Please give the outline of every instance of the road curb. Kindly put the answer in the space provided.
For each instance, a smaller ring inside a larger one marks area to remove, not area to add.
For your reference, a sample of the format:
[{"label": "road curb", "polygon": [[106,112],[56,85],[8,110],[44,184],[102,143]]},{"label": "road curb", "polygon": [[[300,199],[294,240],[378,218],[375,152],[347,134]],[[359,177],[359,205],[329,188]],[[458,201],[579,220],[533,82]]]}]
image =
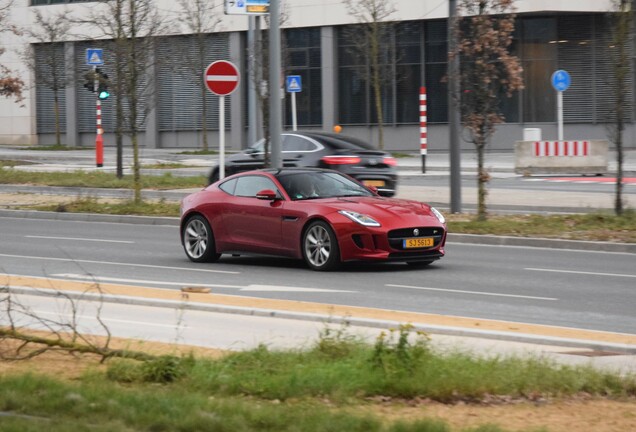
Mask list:
[{"label": "road curb", "polygon": [[[9,292],[17,294],[32,295],[47,297],[61,297],[79,300],[100,300],[106,302],[142,306],[159,307],[186,310],[254,316],[258,317],[288,319],[345,325],[349,325],[390,330],[407,323],[391,320],[385,320],[366,318],[359,318],[351,316],[339,317],[332,315],[269,309],[178,301],[130,296],[118,296],[110,294],[100,294],[83,292],[42,290],[35,288],[17,286],[4,288]],[[421,331],[431,334],[466,337],[553,346],[614,352],[629,355],[636,355],[636,346],[632,345],[603,342],[585,339],[565,338],[541,335],[523,334],[515,334],[508,332],[417,323],[411,323],[413,331]]]},{"label": "road curb", "polygon": [[171,217],[155,217],[128,215],[97,214],[87,213],[74,213],[27,210],[16,210],[0,209],[0,217],[15,218],[58,220],[66,221],[89,222],[123,223],[132,224],[157,225],[179,226],[179,218]]},{"label": "road curb", "polygon": [[[454,243],[530,247],[560,249],[599,251],[636,254],[636,244],[629,243],[596,242],[556,239],[485,235],[448,233],[448,243]],[[180,226],[180,218],[172,217],[159,217],[81,213],[52,212],[31,210],[18,210],[0,209],[0,217],[15,218],[59,220],[64,221],[140,224],[163,226]]]},{"label": "road curb", "polygon": [[576,250],[597,252],[599,251],[623,253],[636,253],[636,244],[632,243],[623,243],[601,242],[584,241],[560,239],[517,237],[511,236],[478,235],[476,234],[457,234],[449,233],[446,241],[452,243],[477,244],[485,245],[516,246]]}]

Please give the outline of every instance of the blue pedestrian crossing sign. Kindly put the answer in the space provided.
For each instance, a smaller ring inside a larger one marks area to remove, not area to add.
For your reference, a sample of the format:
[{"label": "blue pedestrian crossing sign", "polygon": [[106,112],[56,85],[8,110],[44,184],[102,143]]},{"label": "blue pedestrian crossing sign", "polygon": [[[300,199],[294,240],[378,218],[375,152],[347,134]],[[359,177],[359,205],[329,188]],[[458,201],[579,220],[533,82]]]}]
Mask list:
[{"label": "blue pedestrian crossing sign", "polygon": [[93,48],[87,48],[86,51],[86,64],[92,66],[98,66],[104,64],[103,55],[103,49]]},{"label": "blue pedestrian crossing sign", "polygon": [[301,92],[302,90],[302,83],[301,76],[299,75],[291,75],[286,77],[286,90],[288,93],[292,93]]},{"label": "blue pedestrian crossing sign", "polygon": [[552,85],[556,91],[562,92],[568,89],[571,84],[571,78],[568,72],[564,70],[556,70],[552,75],[551,79]]}]

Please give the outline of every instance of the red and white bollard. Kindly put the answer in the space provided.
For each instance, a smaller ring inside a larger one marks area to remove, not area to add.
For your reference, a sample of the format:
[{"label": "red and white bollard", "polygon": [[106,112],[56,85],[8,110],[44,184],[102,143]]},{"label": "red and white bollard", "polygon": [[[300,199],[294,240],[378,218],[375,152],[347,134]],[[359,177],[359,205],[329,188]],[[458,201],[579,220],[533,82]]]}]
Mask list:
[{"label": "red and white bollard", "polygon": [[420,150],[422,161],[422,173],[426,173],[426,166],[427,144],[427,105],[426,88],[421,86],[420,91]]},{"label": "red and white bollard", "polygon": [[96,105],[96,124],[97,128],[96,133],[96,167],[103,167],[103,134],[101,114],[101,102],[98,96],[97,98]]}]

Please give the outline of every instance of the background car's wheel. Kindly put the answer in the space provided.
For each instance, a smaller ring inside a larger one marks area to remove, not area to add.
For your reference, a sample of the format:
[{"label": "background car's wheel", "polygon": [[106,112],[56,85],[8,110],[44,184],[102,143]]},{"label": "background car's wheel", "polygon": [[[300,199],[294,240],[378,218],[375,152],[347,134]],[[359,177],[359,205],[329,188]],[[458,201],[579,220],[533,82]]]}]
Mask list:
[{"label": "background car's wheel", "polygon": [[208,178],[208,184],[210,184],[214,183],[219,180],[219,170],[218,168],[214,168],[210,173],[209,177]]},{"label": "background car's wheel", "polygon": [[199,215],[195,215],[186,222],[184,226],[182,236],[184,249],[189,259],[195,262],[212,262],[217,260],[221,255],[216,253],[215,244],[213,233],[207,220],[203,217]]},{"label": "background car's wheel", "polygon": [[338,243],[335,234],[331,228],[327,223],[320,221],[315,221],[308,226],[304,234],[302,242],[302,248],[304,260],[311,269],[321,271],[336,269],[340,263],[340,256]]},{"label": "background car's wheel", "polygon": [[407,264],[412,267],[417,268],[423,268],[428,266],[434,262],[435,261],[407,261]]}]

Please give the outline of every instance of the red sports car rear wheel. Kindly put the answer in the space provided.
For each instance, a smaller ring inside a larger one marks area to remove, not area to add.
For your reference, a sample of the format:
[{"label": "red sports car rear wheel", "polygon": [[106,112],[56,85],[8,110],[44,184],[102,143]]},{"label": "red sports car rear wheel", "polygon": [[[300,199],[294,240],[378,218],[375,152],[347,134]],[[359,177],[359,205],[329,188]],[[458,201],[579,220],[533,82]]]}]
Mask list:
[{"label": "red sports car rear wheel", "polygon": [[199,215],[195,215],[187,221],[184,226],[182,236],[184,249],[189,259],[195,262],[212,262],[218,260],[220,254],[216,253],[215,246],[214,236],[209,224],[205,218]]}]

